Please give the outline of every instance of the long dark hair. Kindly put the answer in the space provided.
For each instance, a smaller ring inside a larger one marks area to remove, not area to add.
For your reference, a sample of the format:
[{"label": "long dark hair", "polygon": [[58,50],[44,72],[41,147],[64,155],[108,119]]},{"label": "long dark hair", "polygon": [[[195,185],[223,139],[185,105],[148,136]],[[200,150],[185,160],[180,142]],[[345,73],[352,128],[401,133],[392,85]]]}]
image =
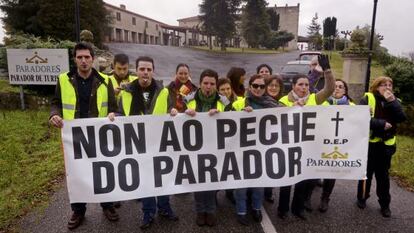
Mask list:
[{"label": "long dark hair", "polygon": [[233,67],[228,71],[227,76],[227,78],[229,78],[231,82],[231,86],[233,90],[236,94],[238,96],[244,96],[245,89],[243,84],[240,83],[240,80],[242,76],[246,74],[246,70],[240,67]]}]

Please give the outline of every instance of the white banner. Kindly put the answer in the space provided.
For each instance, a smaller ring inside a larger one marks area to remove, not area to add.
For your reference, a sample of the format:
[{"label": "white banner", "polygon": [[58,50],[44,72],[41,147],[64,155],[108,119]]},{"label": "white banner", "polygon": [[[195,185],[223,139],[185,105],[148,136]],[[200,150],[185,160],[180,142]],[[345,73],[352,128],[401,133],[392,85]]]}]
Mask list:
[{"label": "white banner", "polygon": [[316,106],[264,109],[251,112],[229,112],[219,113],[211,117],[204,113],[198,113],[194,118],[183,114],[172,117],[168,115],[160,116],[147,116],[117,117],[113,123],[106,118],[79,119],[65,122],[62,132],[69,197],[71,202],[104,202],[198,191],[226,189],[246,187],[273,187],[291,185],[305,179],[320,178],[350,179],[357,180],[365,178],[368,147],[370,114],[368,106]]},{"label": "white banner", "polygon": [[69,70],[68,49],[7,49],[7,55],[9,79],[10,84],[29,85],[56,85],[58,75],[63,72]]}]

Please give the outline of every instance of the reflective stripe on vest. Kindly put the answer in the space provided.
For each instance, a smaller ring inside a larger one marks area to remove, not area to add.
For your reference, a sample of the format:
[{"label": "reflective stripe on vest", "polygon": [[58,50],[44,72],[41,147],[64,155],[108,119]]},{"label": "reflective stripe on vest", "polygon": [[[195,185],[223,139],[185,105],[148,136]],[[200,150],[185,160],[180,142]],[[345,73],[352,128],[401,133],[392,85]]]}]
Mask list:
[{"label": "reflective stripe on vest", "polygon": [[[372,118],[376,117],[375,116],[375,112],[376,102],[375,96],[371,93],[368,92],[364,94],[366,96],[368,101],[368,105],[369,105],[371,110],[370,113]],[[384,142],[385,145],[390,146],[395,145],[396,141],[396,136],[393,137],[385,141]],[[374,143],[380,142],[383,141],[380,137],[376,137],[372,138],[371,139],[372,131],[370,131],[370,138],[369,142]]]},{"label": "reflective stripe on vest", "polygon": [[[195,100],[194,99],[190,101],[187,104],[187,108],[190,109],[196,110],[197,104]],[[216,104],[216,109],[220,112],[224,112],[225,106],[221,101],[217,101]]]},{"label": "reflective stripe on vest", "polygon": [[[59,82],[61,90],[61,97],[62,107],[63,119],[70,120],[75,118],[75,115],[77,99],[76,92],[74,87],[70,81],[67,73],[63,73],[59,75]],[[106,117],[108,114],[108,95],[107,86],[100,84],[97,90],[97,101],[98,117]],[[110,79],[106,75],[99,73],[104,79],[107,85]]]},{"label": "reflective stripe on vest", "polygon": [[[151,114],[154,115],[160,115],[168,113],[168,100],[169,92],[167,88],[163,88],[159,93],[155,102],[155,104],[153,110]],[[132,101],[132,95],[131,93],[126,91],[122,91],[121,93],[122,97],[122,106],[125,116],[129,116],[130,114],[131,107]],[[140,113],[141,116],[144,113]]]},{"label": "reflective stripe on vest", "polygon": [[[316,102],[316,96],[313,92],[312,94],[310,94],[307,101],[305,105],[308,106],[313,106],[317,105]],[[280,102],[284,104],[284,105],[288,107],[292,107],[294,103],[290,101],[289,102],[288,95],[284,95],[279,101]],[[327,105],[325,104],[324,104],[326,101],[325,102],[321,104],[323,105]]]}]

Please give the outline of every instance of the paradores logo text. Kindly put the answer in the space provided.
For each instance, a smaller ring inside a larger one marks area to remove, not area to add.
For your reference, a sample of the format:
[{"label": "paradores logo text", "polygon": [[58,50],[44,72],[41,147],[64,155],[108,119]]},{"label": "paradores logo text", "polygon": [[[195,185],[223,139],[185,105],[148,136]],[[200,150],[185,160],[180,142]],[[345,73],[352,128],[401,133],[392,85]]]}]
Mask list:
[{"label": "paradores logo text", "polygon": [[321,159],[316,160],[312,158],[308,158],[307,161],[307,166],[310,167],[341,167],[348,168],[361,167],[362,164],[360,159],[356,160],[349,160],[349,156],[348,153],[342,153],[339,151],[337,146],[335,146],[333,152],[327,153],[322,153],[321,155]]}]

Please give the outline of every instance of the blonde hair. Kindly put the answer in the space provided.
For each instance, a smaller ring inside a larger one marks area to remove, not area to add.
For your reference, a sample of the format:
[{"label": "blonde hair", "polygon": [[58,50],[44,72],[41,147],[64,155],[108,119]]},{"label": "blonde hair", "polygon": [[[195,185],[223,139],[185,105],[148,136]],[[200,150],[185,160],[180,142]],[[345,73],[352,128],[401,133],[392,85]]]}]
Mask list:
[{"label": "blonde hair", "polygon": [[378,94],[378,92],[377,90],[379,86],[387,82],[387,81],[391,83],[392,84],[393,84],[393,80],[389,77],[385,76],[381,76],[376,78],[375,78],[370,88],[370,92],[374,94]]}]

